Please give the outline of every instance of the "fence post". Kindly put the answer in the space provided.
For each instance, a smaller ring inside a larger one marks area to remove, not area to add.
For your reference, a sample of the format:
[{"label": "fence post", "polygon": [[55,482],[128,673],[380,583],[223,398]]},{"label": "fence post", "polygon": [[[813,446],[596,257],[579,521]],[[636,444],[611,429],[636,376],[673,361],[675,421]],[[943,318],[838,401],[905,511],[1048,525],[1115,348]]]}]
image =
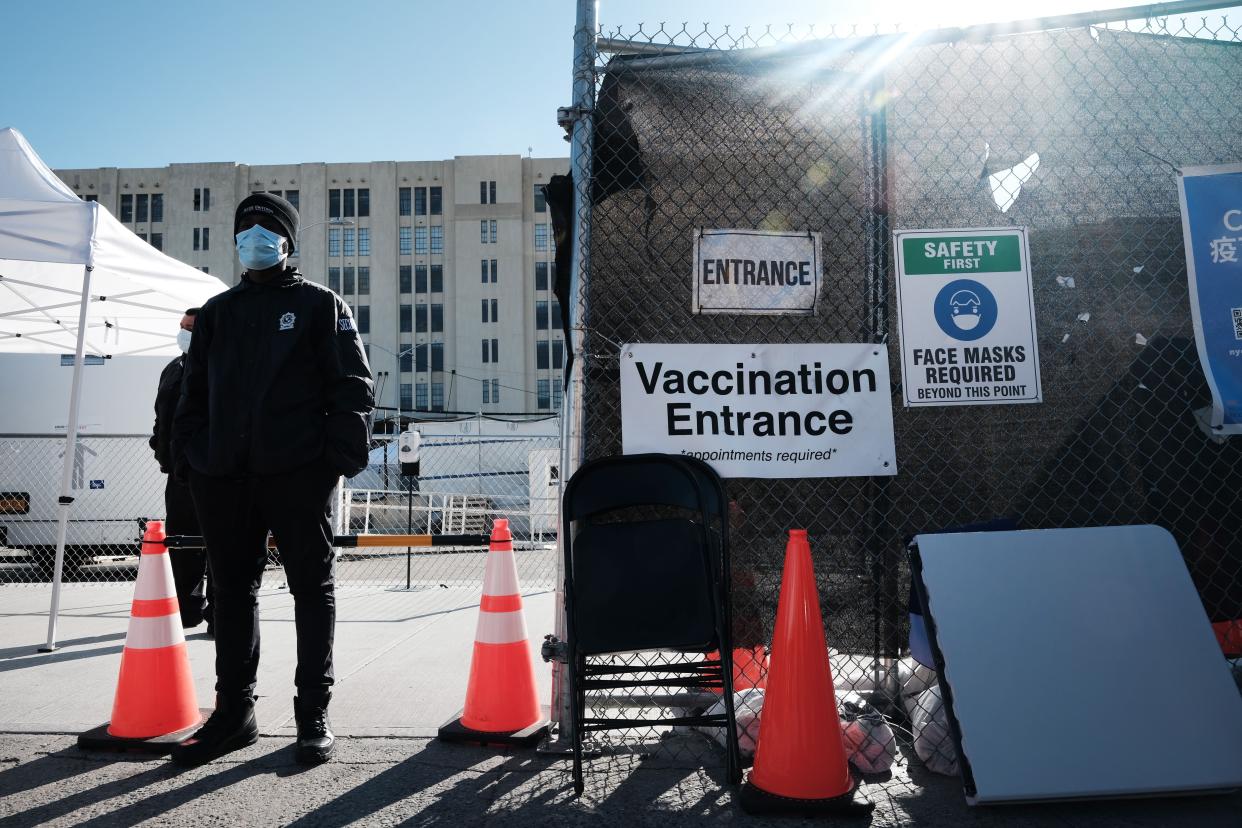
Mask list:
[{"label": "fence post", "polygon": [[[572,104],[569,116],[571,125],[571,175],[574,187],[573,231],[569,302],[562,312],[568,314],[573,361],[567,389],[561,401],[561,455],[557,503],[557,557],[555,637],[562,642],[566,637],[564,579],[564,528],[560,515],[565,482],[582,462],[584,441],[583,387],[585,355],[583,351],[586,310],[586,283],[589,278],[593,164],[592,155],[597,23],[594,0],[578,0],[574,33]],[[554,659],[552,663],[552,692],[550,717],[553,735],[539,747],[542,751],[561,752],[569,750],[573,742],[567,664]]]}]

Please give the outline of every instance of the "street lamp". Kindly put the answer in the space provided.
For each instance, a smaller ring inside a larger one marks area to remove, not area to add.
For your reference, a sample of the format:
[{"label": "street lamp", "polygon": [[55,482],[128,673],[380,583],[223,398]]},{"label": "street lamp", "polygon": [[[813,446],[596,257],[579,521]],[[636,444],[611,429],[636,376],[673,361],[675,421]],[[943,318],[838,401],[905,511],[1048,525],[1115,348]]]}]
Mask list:
[{"label": "street lamp", "polygon": [[324,225],[339,226],[354,226],[355,222],[349,219],[335,218],[331,218],[326,220],[317,222],[299,227],[297,234],[298,238],[307,230],[315,227]]},{"label": "street lamp", "polygon": [[397,381],[395,386],[397,405],[397,414],[396,418],[397,422],[397,430],[399,434],[402,427],[401,412],[400,385],[400,375],[401,371],[400,364],[401,357],[414,352],[416,347],[412,345],[408,348],[398,353],[390,350],[376,343],[372,342],[369,347],[378,349],[394,357],[396,364]]}]

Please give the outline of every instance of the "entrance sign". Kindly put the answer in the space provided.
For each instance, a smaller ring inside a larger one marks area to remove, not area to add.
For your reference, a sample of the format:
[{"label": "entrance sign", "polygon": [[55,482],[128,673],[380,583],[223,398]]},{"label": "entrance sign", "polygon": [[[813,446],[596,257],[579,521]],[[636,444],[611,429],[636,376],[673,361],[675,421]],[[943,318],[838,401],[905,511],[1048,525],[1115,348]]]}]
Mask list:
[{"label": "entrance sign", "polygon": [[1213,402],[1209,424],[1214,434],[1229,435],[1242,433],[1242,165],[1183,168],[1178,179],[1192,316],[1198,354],[1210,388]]},{"label": "entrance sign", "polygon": [[810,231],[788,232],[735,229],[703,229],[695,231],[692,313],[704,313],[814,315],[821,277],[821,235]]},{"label": "entrance sign", "polygon": [[904,403],[908,407],[926,406],[1037,403],[1042,401],[1028,246],[1025,228],[932,230],[900,231],[894,237],[897,260],[897,290]]},{"label": "entrance sign", "polygon": [[708,462],[722,477],[799,478],[895,475],[896,467],[887,346],[861,343],[775,345],[631,344],[621,350],[621,402],[623,454],[654,452],[690,455]]}]

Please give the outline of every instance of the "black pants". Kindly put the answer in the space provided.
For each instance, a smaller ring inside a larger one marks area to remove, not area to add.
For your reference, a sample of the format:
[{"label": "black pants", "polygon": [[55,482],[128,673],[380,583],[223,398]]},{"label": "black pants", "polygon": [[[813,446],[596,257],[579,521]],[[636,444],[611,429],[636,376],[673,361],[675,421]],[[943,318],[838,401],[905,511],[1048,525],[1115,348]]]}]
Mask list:
[{"label": "black pants", "polygon": [[[194,627],[206,619],[212,628],[210,600],[211,579],[207,571],[207,555],[205,549],[170,549],[169,553],[180,612],[182,627],[188,629]],[[167,535],[200,535],[200,527],[189,487],[177,484],[169,475],[165,491],[166,516],[165,531]]]},{"label": "black pants", "polygon": [[334,558],[328,503],[338,476],[320,463],[287,474],[236,479],[205,476],[192,470],[190,484],[201,521],[214,584],[217,693],[231,696],[254,695],[260,649],[258,593],[267,556],[267,534],[270,529],[278,547],[290,593],[294,599],[297,658],[295,683],[299,697],[312,703],[325,702],[333,680],[332,653],[335,621]]}]

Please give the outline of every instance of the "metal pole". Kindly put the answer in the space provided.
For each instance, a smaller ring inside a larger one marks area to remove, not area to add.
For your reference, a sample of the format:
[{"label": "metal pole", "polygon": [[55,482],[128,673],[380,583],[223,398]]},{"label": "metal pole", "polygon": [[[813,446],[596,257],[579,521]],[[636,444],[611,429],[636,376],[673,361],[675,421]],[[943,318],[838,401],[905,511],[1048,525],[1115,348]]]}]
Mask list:
[{"label": "metal pole", "polygon": [[[569,315],[571,349],[574,356],[569,385],[562,399],[561,432],[561,458],[558,479],[557,515],[557,561],[555,637],[563,642],[566,638],[564,578],[564,527],[561,518],[561,507],[565,483],[582,462],[584,451],[583,387],[585,362],[583,325],[586,319],[586,285],[589,274],[593,161],[593,108],[595,100],[595,70],[597,25],[595,0],[578,0],[575,25],[572,99],[571,170],[574,188],[573,232],[569,304],[563,311]],[[552,695],[550,716],[555,736],[540,747],[543,751],[562,752],[572,745],[573,738],[567,665],[559,660],[552,660]]]},{"label": "metal pole", "polygon": [[53,652],[56,647],[56,638],[67,530],[68,510],[74,499],[70,493],[71,480],[77,436],[88,307],[90,302],[91,264],[84,268],[77,334],[74,369],[71,388],[65,450],[58,507],[57,542],[53,575],[53,582],[46,643],[39,652]]},{"label": "metal pole", "polygon": [[[407,488],[407,534],[412,534],[412,502],[413,478],[409,475],[405,475]],[[406,587],[407,591],[411,589],[412,548],[407,545],[406,576]]]}]

